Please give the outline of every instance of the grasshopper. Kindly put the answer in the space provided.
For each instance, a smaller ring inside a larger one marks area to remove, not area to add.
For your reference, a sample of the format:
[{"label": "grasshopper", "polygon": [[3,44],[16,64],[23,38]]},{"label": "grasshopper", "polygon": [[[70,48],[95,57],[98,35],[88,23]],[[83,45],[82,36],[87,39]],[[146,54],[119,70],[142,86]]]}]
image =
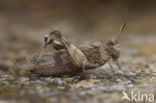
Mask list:
[{"label": "grasshopper", "polygon": [[[116,62],[119,68],[121,68],[119,62],[118,63],[118,59],[120,56],[120,50],[119,39],[120,35],[124,28],[126,24],[127,23],[123,23],[120,28],[119,32],[116,37],[115,39],[109,40],[102,40],[99,42],[91,42],[89,46],[79,47],[76,46],[70,43],[66,39],[59,30],[56,29],[54,30],[44,37],[44,41],[45,43],[41,53],[38,55],[33,56],[28,58],[26,58],[27,63],[29,64],[32,69],[31,70],[32,72],[41,76],[53,76],[55,77],[67,75],[79,75],[87,72],[86,71],[86,70],[93,69],[95,69],[106,64],[107,63],[109,63],[110,67],[114,73],[114,71],[113,68],[111,64],[112,61]],[[51,45],[52,45],[55,51],[53,51],[49,53],[45,53],[46,48]]]}]

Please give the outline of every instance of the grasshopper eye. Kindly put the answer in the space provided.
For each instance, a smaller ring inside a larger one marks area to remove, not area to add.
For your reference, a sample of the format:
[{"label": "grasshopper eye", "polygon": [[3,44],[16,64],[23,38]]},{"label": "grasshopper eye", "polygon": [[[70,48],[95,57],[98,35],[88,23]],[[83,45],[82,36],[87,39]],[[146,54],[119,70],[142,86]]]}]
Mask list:
[{"label": "grasshopper eye", "polygon": [[107,45],[112,46],[116,45],[115,44],[113,40],[109,40],[107,43]]}]

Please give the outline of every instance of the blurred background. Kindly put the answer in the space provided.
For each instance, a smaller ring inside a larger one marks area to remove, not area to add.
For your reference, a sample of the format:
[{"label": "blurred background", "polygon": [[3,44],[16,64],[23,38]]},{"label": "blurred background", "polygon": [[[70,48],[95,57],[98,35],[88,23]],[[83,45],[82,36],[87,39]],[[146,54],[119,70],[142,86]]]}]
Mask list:
[{"label": "blurred background", "polygon": [[145,36],[146,37],[150,35],[155,35],[156,31],[156,15],[155,11],[156,9],[155,4],[156,4],[155,0],[149,0],[151,1],[143,0],[84,0],[68,0],[64,1],[52,0],[0,0],[0,41],[1,53],[0,57],[5,59],[8,55],[10,59],[18,56],[22,56],[31,53],[35,53],[40,50],[41,46],[43,43],[43,38],[45,34],[47,34],[55,28],[58,28],[72,43],[77,44],[82,44],[88,41],[92,41],[96,40],[107,39],[115,36],[119,29],[121,24],[125,21],[127,21],[127,25],[122,36],[122,41],[127,40],[125,39],[128,35],[136,37],[141,37]]}]

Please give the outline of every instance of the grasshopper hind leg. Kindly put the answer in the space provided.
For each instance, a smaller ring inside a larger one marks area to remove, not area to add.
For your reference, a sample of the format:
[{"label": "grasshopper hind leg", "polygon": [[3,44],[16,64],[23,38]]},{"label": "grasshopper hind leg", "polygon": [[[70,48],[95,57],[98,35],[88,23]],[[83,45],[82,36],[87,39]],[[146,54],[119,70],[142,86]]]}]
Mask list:
[{"label": "grasshopper hind leg", "polygon": [[59,50],[64,49],[64,47],[62,45],[58,44],[57,43],[54,47],[54,49]]},{"label": "grasshopper hind leg", "polygon": [[50,33],[50,35],[54,35],[61,43],[67,52],[67,53],[70,58],[72,63],[78,68],[83,68],[81,69],[86,68],[90,67],[91,69],[91,67],[94,68],[98,66],[99,65],[89,63],[87,58],[81,50],[74,45],[69,43],[63,36],[60,32],[59,30],[54,30],[54,31]]}]

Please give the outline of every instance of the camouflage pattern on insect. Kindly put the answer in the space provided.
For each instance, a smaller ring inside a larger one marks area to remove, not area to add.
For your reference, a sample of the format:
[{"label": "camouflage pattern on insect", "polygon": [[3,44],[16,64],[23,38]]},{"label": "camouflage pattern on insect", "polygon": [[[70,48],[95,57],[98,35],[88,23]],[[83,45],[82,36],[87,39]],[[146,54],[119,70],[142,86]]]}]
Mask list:
[{"label": "camouflage pattern on insect", "polygon": [[[98,42],[94,42],[89,45],[90,46],[79,47],[79,48],[72,44],[68,42],[59,30],[53,30],[50,34],[45,36],[44,41],[45,39],[45,43],[41,53],[39,54],[41,55],[36,55],[28,58],[27,56],[26,61],[29,64],[32,69],[31,70],[32,72],[41,76],[54,76],[75,75],[79,75],[83,73],[85,73],[85,71],[91,69],[95,69],[98,67],[102,66],[106,63],[108,62],[112,70],[113,70],[113,67],[111,65],[111,61],[115,61],[120,69],[120,66],[118,62],[118,59],[120,55],[119,44],[119,37],[124,28],[126,23],[125,23],[123,24],[122,24],[119,32],[116,38],[112,40],[107,40]],[[52,44],[55,50],[49,53],[45,53],[45,49]]]}]

